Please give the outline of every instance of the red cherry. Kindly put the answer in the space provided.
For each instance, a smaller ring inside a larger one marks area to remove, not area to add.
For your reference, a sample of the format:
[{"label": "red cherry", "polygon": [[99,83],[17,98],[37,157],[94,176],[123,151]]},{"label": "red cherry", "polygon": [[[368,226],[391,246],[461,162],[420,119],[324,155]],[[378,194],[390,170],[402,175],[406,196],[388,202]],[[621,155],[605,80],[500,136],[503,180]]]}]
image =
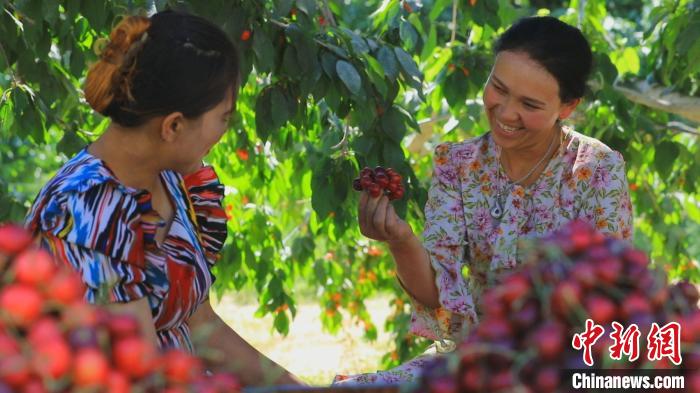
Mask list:
[{"label": "red cherry", "polygon": [[0,310],[5,313],[13,323],[23,326],[29,326],[38,318],[41,312],[43,304],[43,300],[39,292],[31,286],[24,284],[10,284],[0,291]]},{"label": "red cherry", "polygon": [[30,380],[31,376],[31,369],[29,361],[20,354],[16,354],[0,358],[0,380],[15,388],[19,388]]},{"label": "red cherry", "polygon": [[110,370],[107,381],[107,388],[106,393],[129,393],[132,391],[130,382],[128,377],[124,373],[114,370]]},{"label": "red cherry", "polygon": [[367,190],[371,187],[374,183],[370,177],[368,176],[362,176],[360,180],[360,185],[362,189]]},{"label": "red cherry", "polygon": [[537,320],[539,316],[539,305],[536,301],[532,300],[527,302],[518,310],[510,314],[510,320],[516,329],[522,330],[524,331],[530,328]]},{"label": "red cherry", "polygon": [[612,285],[616,283],[622,272],[623,268],[622,262],[616,258],[607,258],[595,262],[596,276],[603,282]]},{"label": "red cherry", "polygon": [[404,190],[402,189],[397,189],[396,191],[392,193],[392,200],[396,200],[401,199],[404,195]]},{"label": "red cherry", "polygon": [[462,389],[459,391],[478,392],[484,391],[485,386],[487,382],[487,379],[482,370],[478,367],[469,367],[466,371],[462,373],[462,381],[461,379]]},{"label": "red cherry", "polygon": [[649,313],[652,311],[648,299],[644,295],[637,293],[632,293],[623,300],[621,305],[622,313],[623,318],[628,319],[632,316],[639,313]]},{"label": "red cherry", "polygon": [[357,178],[353,180],[352,186],[355,191],[362,191],[363,188],[362,185],[360,178]]},{"label": "red cherry", "polygon": [[488,391],[506,391],[513,387],[514,381],[513,375],[510,370],[501,371],[494,375],[489,377]]},{"label": "red cherry", "polygon": [[0,359],[7,357],[11,355],[15,355],[20,353],[20,348],[18,343],[8,335],[1,330],[0,331]]},{"label": "red cherry", "polygon": [[375,180],[378,185],[383,188],[387,187],[389,184],[389,179],[386,174],[387,173],[382,172],[381,173],[377,173],[375,177]]},{"label": "red cherry", "polygon": [[564,344],[566,341],[564,327],[557,323],[553,322],[548,322],[533,333],[533,342],[537,349],[540,356],[544,359],[556,359],[561,353],[564,348]]},{"label": "red cherry", "polygon": [[237,392],[241,390],[242,386],[239,380],[234,376],[230,374],[226,373],[218,373],[211,377],[213,385],[218,391],[223,392]]},{"label": "red cherry", "polygon": [[543,393],[555,392],[559,386],[560,379],[559,375],[559,371],[555,368],[550,366],[543,369],[538,372],[535,379],[536,391]]},{"label": "red cherry", "polygon": [[579,263],[575,264],[571,271],[571,276],[584,288],[592,288],[597,283],[596,272],[594,266],[590,263],[584,262],[586,263]]},{"label": "red cherry", "polygon": [[528,294],[531,289],[531,285],[527,277],[521,274],[514,274],[504,279],[504,280],[500,286],[501,294],[503,301],[509,306],[516,300],[524,298]]},{"label": "red cherry", "polygon": [[617,313],[617,307],[614,302],[603,296],[593,294],[587,297],[584,302],[586,310],[591,318],[596,324],[605,325],[613,321]]},{"label": "red cherry", "polygon": [[15,254],[28,247],[32,243],[33,239],[29,232],[22,227],[12,224],[2,224],[0,227],[0,253],[11,254]]},{"label": "red cherry", "polygon": [[71,365],[71,349],[63,338],[61,337],[53,340],[44,342],[40,345],[35,346],[32,361],[33,367],[39,375],[53,379],[59,379],[66,375],[70,369]]},{"label": "red cherry", "polygon": [[380,196],[381,194],[381,188],[378,184],[374,183],[372,183],[368,188],[369,193],[371,197],[376,198]]},{"label": "red cherry", "polygon": [[478,325],[477,330],[477,335],[482,338],[487,340],[494,341],[496,340],[510,337],[512,330],[510,325],[504,319],[498,318],[492,318],[483,321]]},{"label": "red cherry", "polygon": [[117,341],[113,348],[113,356],[114,362],[118,369],[122,371],[129,376],[133,378],[140,378],[152,371],[155,365],[157,355],[155,345],[139,337],[129,337]]},{"label": "red cherry", "polygon": [[63,339],[63,333],[60,328],[58,322],[52,317],[45,316],[35,322],[31,327],[28,334],[28,341],[35,347],[39,347],[45,343]]},{"label": "red cherry", "polygon": [[203,373],[203,366],[201,362],[198,358],[180,350],[171,350],[164,354],[165,366],[165,374],[169,381],[178,384],[187,384],[193,381]]},{"label": "red cherry", "polygon": [[36,285],[48,282],[56,268],[54,261],[49,253],[42,249],[30,249],[21,253],[15,260],[13,266],[15,277],[18,282],[36,286]]},{"label": "red cherry", "polygon": [[50,281],[47,287],[46,293],[48,298],[64,306],[83,298],[86,291],[86,287],[77,273],[71,270],[65,269],[61,269]]},{"label": "red cherry", "polygon": [[68,330],[79,327],[96,327],[100,321],[100,315],[95,307],[87,303],[83,303],[79,301],[71,304],[70,306],[66,307],[62,317],[62,322]]},{"label": "red cherry", "polygon": [[697,304],[700,299],[700,292],[696,286],[688,281],[681,281],[675,284],[675,285],[680,291],[691,306],[697,305]]},{"label": "red cherry", "polygon": [[567,317],[571,310],[580,304],[581,294],[581,290],[579,285],[572,281],[562,281],[554,289],[551,296],[551,302],[552,310],[558,315],[562,317]]},{"label": "red cherry", "polygon": [[109,361],[101,351],[95,348],[83,348],[78,351],[75,357],[73,380],[75,384],[80,387],[95,386],[104,386],[109,377],[110,369]]},{"label": "red cherry", "polygon": [[504,304],[501,300],[499,292],[495,289],[491,289],[486,291],[482,297],[482,308],[484,312],[487,317],[501,318],[506,316],[506,308]]},{"label": "red cherry", "polygon": [[39,380],[32,380],[25,384],[23,388],[22,393],[43,393],[47,392],[43,382]]},{"label": "red cherry", "polygon": [[247,161],[249,158],[249,153],[247,150],[242,148],[238,148],[237,150],[236,148],[236,154],[241,161]]},{"label": "red cherry", "polygon": [[246,30],[243,31],[240,38],[242,42],[243,41],[246,41],[250,39],[251,35],[251,31],[246,29]]},{"label": "red cherry", "polygon": [[635,249],[629,248],[623,252],[622,256],[626,261],[643,267],[647,267],[649,263],[648,257],[643,251]]},{"label": "red cherry", "polygon": [[107,327],[113,339],[120,339],[138,335],[140,331],[140,326],[138,320],[133,316],[126,314],[111,314],[107,322]]}]

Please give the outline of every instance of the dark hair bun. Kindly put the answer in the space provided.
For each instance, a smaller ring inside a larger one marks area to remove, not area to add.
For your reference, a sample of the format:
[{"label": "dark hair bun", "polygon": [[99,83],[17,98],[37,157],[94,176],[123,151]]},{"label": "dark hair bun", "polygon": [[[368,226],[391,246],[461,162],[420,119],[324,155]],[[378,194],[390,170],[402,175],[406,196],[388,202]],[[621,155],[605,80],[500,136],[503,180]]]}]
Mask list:
[{"label": "dark hair bun", "polygon": [[582,97],[585,93],[586,83],[592,68],[592,52],[588,42],[580,30],[553,17],[544,16],[542,17],[528,17],[520,19],[502,34],[496,42],[494,48],[495,53],[506,51],[524,52],[544,67],[559,82],[559,95],[563,102]]}]

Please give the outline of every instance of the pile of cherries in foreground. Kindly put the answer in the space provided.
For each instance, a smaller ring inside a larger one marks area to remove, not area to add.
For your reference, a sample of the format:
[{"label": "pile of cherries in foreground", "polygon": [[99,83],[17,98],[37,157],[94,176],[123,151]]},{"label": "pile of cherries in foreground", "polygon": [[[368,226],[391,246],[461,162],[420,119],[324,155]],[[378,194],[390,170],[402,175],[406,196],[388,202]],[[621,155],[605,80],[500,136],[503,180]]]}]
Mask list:
[{"label": "pile of cherries in foreground", "polygon": [[78,274],[69,268],[58,265],[47,252],[36,247],[30,235],[22,228],[11,225],[0,225],[0,392],[125,392],[240,392],[241,386],[237,377],[227,373],[205,375],[202,359],[180,350],[172,350],[162,353],[141,334],[138,321],[130,316],[111,314],[104,309],[90,305],[83,300],[85,288]]}]

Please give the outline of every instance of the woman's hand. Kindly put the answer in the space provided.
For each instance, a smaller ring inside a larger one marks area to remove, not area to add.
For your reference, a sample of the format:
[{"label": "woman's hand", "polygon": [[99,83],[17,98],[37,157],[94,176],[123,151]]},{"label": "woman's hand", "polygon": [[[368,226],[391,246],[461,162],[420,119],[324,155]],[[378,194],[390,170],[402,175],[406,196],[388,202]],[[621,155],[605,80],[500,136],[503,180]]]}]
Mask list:
[{"label": "woman's hand", "polygon": [[367,191],[363,191],[360,197],[358,217],[361,233],[365,236],[372,239],[387,242],[393,246],[406,242],[415,236],[409,224],[400,218],[396,213],[387,196],[381,195],[380,197],[372,198]]}]

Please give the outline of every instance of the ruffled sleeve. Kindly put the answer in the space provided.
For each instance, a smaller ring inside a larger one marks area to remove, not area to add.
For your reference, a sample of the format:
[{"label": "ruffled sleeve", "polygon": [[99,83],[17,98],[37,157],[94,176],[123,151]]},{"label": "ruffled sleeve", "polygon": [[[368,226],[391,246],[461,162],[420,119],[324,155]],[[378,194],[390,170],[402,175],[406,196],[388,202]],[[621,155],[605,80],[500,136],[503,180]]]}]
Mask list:
[{"label": "ruffled sleeve", "polygon": [[412,333],[434,340],[458,340],[477,320],[473,299],[462,275],[462,271],[467,253],[467,236],[459,176],[451,151],[451,145],[443,144],[436,147],[434,162],[434,172],[425,209],[424,245],[429,255],[430,261],[436,275],[436,285],[439,292],[440,308],[431,309],[414,300],[414,309],[411,326]]},{"label": "ruffled sleeve", "polygon": [[157,217],[150,207],[150,199],[142,200],[135,196],[121,191],[108,182],[97,185],[87,185],[83,182],[81,187],[71,188],[58,180],[47,185],[38,196],[26,220],[27,227],[41,239],[42,244],[60,261],[70,265],[79,272],[87,288],[85,299],[91,302],[129,302],[147,296],[152,290],[146,282],[145,243],[152,238],[159,223]]},{"label": "ruffled sleeve", "polygon": [[222,202],[224,195],[224,187],[219,181],[217,174],[211,166],[206,166],[197,171],[184,177],[184,183],[193,206],[196,217],[197,224],[201,240],[205,249],[207,260],[210,265],[215,263],[224,244],[227,236],[226,213],[222,206]]},{"label": "ruffled sleeve", "polygon": [[630,241],[632,237],[632,210],[628,182],[626,175],[625,163],[620,153],[607,149],[584,155],[589,159],[581,163],[574,171],[574,178],[577,182],[578,193],[580,197],[580,205],[579,218],[586,220],[603,233]]}]

